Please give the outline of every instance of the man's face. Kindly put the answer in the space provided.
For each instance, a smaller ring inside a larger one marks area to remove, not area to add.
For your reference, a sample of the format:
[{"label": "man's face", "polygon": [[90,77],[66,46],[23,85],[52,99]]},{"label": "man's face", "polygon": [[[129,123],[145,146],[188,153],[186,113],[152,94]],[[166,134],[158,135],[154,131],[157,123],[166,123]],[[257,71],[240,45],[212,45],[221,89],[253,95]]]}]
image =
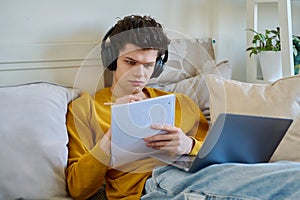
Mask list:
[{"label": "man's face", "polygon": [[120,51],[119,56],[117,60],[117,68],[114,72],[114,80],[113,87],[116,86],[119,94],[123,95],[136,94],[142,91],[145,86],[149,80],[153,72],[157,56],[158,50],[150,49],[142,49],[132,44],[126,44],[124,48]]}]

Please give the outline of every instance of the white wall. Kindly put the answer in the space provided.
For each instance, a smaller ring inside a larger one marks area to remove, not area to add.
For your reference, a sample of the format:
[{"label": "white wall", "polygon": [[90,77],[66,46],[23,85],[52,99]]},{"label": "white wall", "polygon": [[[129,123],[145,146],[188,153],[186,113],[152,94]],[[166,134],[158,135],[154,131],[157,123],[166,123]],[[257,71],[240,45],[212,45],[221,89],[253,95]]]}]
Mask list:
[{"label": "white wall", "polygon": [[[92,43],[99,42],[105,33],[116,21],[118,17],[122,17],[129,14],[147,14],[154,17],[164,24],[166,28],[175,32],[191,37],[214,37],[217,41],[216,47],[217,61],[221,61],[226,59],[230,60],[233,67],[233,79],[246,80],[246,31],[246,0],[153,0],[149,1],[133,0],[51,0],[0,0],[0,63],[1,61],[1,51],[8,45],[23,44],[74,43]],[[292,4],[296,6],[293,10],[293,19],[299,19],[300,13],[296,12],[300,7],[300,1],[293,0]],[[300,27],[299,22],[294,21],[293,27],[297,34],[300,34]],[[267,16],[272,20],[274,13]],[[265,13],[269,12],[267,7]],[[268,23],[267,19],[264,23]]]},{"label": "white wall", "polygon": [[212,12],[210,16],[212,20],[211,27],[211,33],[212,37],[216,38],[217,42],[216,51],[218,61],[224,60],[228,59],[232,65],[233,71],[232,78],[239,80],[246,80],[246,51],[245,53],[246,45],[246,35],[245,31],[246,27],[246,0],[212,0]]}]

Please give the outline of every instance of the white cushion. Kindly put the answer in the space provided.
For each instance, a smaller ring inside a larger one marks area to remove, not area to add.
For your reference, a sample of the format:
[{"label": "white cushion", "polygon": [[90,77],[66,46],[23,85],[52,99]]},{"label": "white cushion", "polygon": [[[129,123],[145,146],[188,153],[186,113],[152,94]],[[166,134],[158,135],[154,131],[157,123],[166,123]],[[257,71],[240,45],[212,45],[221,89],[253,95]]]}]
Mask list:
[{"label": "white cushion", "polygon": [[148,86],[171,92],[177,92],[185,94],[193,99],[204,113],[207,119],[209,120],[209,93],[206,85],[205,78],[207,74],[216,74],[226,78],[231,78],[232,68],[228,61],[224,61],[217,64],[215,62],[215,58],[213,46],[213,42],[211,38],[205,39],[183,39],[172,39],[169,48],[169,58],[164,70],[160,76],[149,81]]},{"label": "white cushion", "polygon": [[299,87],[300,83],[300,76],[294,76],[281,79],[271,84],[258,84],[246,83],[238,81],[225,79],[215,75],[208,75],[206,78],[208,87],[210,92],[210,105],[211,119],[213,123],[219,114],[224,112],[242,114],[260,115],[264,116],[292,118],[294,121],[270,161],[285,160],[300,161],[300,91]]},{"label": "white cushion", "polygon": [[212,38],[204,39],[188,39],[183,38],[179,39],[172,39],[168,47],[169,56],[164,70],[160,76],[156,78],[152,78],[149,82],[149,85],[159,84],[160,85],[167,85],[178,82],[184,79],[196,76],[203,71],[202,67],[203,68],[206,62],[210,62],[214,61],[214,54],[212,42]]},{"label": "white cushion", "polygon": [[55,197],[67,197],[65,174],[65,168],[67,164],[67,158],[68,152],[67,148],[68,138],[65,122],[65,118],[67,110],[67,105],[70,100],[77,95],[77,91],[64,87],[46,83],[36,83],[23,85],[7,87],[0,87],[0,124],[1,130],[0,134],[1,138],[0,143],[0,199],[14,199],[18,198],[31,199],[51,199]]}]

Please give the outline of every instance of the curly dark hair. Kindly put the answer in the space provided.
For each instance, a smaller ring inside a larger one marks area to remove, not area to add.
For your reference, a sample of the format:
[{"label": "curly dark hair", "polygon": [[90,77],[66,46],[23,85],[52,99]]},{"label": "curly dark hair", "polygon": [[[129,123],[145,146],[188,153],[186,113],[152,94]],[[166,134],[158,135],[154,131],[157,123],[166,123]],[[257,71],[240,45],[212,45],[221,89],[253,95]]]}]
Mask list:
[{"label": "curly dark hair", "polygon": [[167,49],[168,45],[170,41],[165,33],[161,24],[154,19],[149,16],[130,15],[125,17],[121,19],[114,25],[112,29],[109,37],[110,41],[110,45],[112,45],[115,49],[119,51],[124,48],[126,44],[130,43],[135,45],[143,49],[150,49],[150,48],[159,50],[158,56],[161,56]]},{"label": "curly dark hair", "polygon": [[[130,43],[142,48],[152,48],[160,50],[166,50],[169,43],[169,40],[165,33],[164,33],[162,25],[154,19],[149,16],[130,15],[119,21],[115,25],[111,34],[111,41],[119,50],[124,47],[125,43]],[[120,32],[122,36],[113,37],[113,36],[120,35]]]}]

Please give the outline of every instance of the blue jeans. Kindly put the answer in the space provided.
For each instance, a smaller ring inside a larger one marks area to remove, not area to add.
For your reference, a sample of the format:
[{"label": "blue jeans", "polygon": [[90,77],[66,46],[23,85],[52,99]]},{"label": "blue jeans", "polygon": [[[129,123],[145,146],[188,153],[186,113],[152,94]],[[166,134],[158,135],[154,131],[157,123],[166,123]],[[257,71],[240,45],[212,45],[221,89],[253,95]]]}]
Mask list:
[{"label": "blue jeans", "polygon": [[284,161],[280,162],[259,164],[225,164],[213,165],[203,169],[195,173],[188,173],[170,166],[162,167],[155,169],[151,178],[148,179],[145,186],[145,194],[141,199],[143,200],[154,199],[165,200],[163,199],[181,200],[185,199],[190,200],[203,199],[208,200],[212,199],[217,200],[221,199],[224,200],[243,200],[247,199],[274,200],[287,200],[300,199],[300,163],[296,162],[289,162]]}]

